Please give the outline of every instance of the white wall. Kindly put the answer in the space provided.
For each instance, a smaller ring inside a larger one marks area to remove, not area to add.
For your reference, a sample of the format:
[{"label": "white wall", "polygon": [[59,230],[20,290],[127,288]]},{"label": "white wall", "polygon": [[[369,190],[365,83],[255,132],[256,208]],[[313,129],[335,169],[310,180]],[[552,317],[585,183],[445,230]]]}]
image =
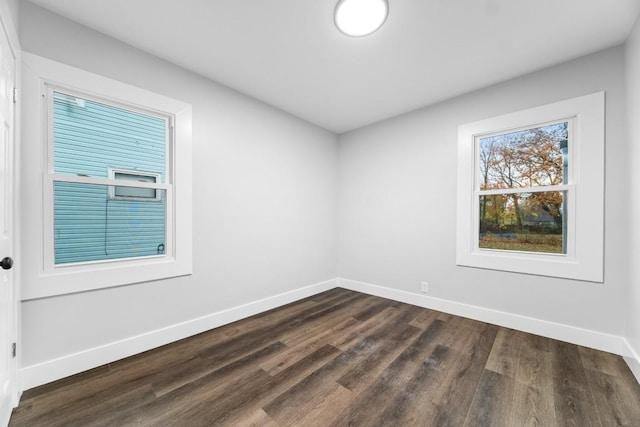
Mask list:
[{"label": "white wall", "polygon": [[6,0],[7,6],[14,24],[19,31],[19,15],[20,9],[19,0]]},{"label": "white wall", "polygon": [[[332,134],[233,91],[28,3],[21,2],[21,42],[24,50],[194,104],[194,276],[24,302],[22,306],[22,367],[55,365],[56,359],[142,334],[339,276],[418,294],[420,280],[429,280],[431,296],[618,336],[626,335],[636,349],[640,348],[640,290],[629,286],[629,264],[640,255],[640,244],[629,254],[632,242],[640,242],[640,225],[632,229],[633,240],[625,224],[631,224],[630,207],[640,207],[640,195],[629,202],[627,181],[640,182],[640,173],[632,167],[633,159],[640,161],[640,145],[628,146],[625,129],[625,47],[610,49],[336,137]],[[455,228],[457,128],[460,124],[602,90],[607,92],[605,284],[598,284],[460,267],[455,266]],[[635,94],[640,93],[640,31],[637,25],[633,42],[627,46],[627,79]],[[29,146],[23,146],[22,177],[38,172],[28,159]],[[640,95],[628,101],[629,112],[640,115]],[[639,141],[640,128],[631,122],[632,141]],[[640,283],[640,267],[632,271],[634,283]]]},{"label": "white wall", "polygon": [[[187,277],[22,302],[22,367],[26,368],[151,331],[334,278],[336,274],[336,191],[337,137],[331,133],[42,9],[27,2],[21,2],[21,43],[26,51],[166,95],[193,104],[194,275]],[[29,145],[39,141],[23,141],[22,178],[39,176],[38,165],[29,161]],[[25,196],[20,209],[26,211],[30,208]],[[24,116],[23,122],[27,127],[30,119]],[[24,252],[36,248],[22,247]]]},{"label": "white wall", "polygon": [[626,336],[629,343],[635,352],[635,362],[630,360],[630,365],[640,382],[640,262],[640,223],[637,218],[640,211],[640,19],[636,24],[632,33],[626,45],[627,108],[629,151],[629,169],[628,180],[630,184],[627,190],[631,198],[631,204],[629,208],[632,213],[629,224],[629,232],[632,244],[629,256],[631,272],[629,283],[628,310]]},{"label": "white wall", "polygon": [[[629,208],[627,188],[628,168],[625,122],[624,47],[617,47],[512,80],[340,136],[339,167],[339,244],[338,269],[339,277],[409,292],[419,293],[420,280],[430,281],[430,296],[603,333],[621,336],[624,332],[629,260],[628,252],[629,236],[626,227]],[[606,204],[605,283],[600,284],[455,266],[457,131],[461,124],[602,90],[606,91]]]}]

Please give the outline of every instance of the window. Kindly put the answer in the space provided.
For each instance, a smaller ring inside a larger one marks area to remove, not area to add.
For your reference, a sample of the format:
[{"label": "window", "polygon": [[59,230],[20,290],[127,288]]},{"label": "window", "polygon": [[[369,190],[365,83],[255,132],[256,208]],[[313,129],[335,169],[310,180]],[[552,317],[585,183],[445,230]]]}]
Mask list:
[{"label": "window", "polygon": [[603,278],[604,94],[599,93],[460,126],[458,153],[458,214],[457,261],[459,265],[601,282]]},{"label": "window", "polygon": [[[26,299],[179,276],[191,273],[191,110],[188,104],[26,53],[24,62],[38,74],[25,79],[25,91],[38,91],[43,102],[38,106],[25,96],[25,110],[40,118],[41,137],[25,135],[33,146],[29,153],[35,157],[42,156],[43,178],[41,196],[28,198],[33,206],[39,206],[41,214],[42,268],[37,277],[27,280],[24,293]],[[26,238],[35,241],[38,233],[26,233]]]},{"label": "window", "polygon": [[479,220],[478,247],[485,249],[567,254],[567,200],[573,188],[568,185],[568,152],[569,130],[573,119],[530,128],[492,135],[478,136],[475,140],[477,182],[474,191],[478,200]]},{"label": "window", "polygon": [[[161,191],[151,188],[114,186],[109,186],[109,198],[115,200],[139,200],[143,201],[152,200],[158,201],[161,200]],[[112,168],[108,168],[109,172],[109,178],[117,180],[124,180],[142,182],[161,183],[161,173],[134,171],[136,170],[117,170]]]},{"label": "window", "polygon": [[[58,266],[63,264],[151,256],[163,256],[167,238],[166,213],[166,191],[171,192],[171,187],[162,184],[172,140],[168,131],[171,127],[171,117],[155,115],[111,105],[107,102],[78,96],[48,85],[48,98],[52,103],[49,142],[53,156],[52,175],[54,214],[54,264]],[[101,185],[99,179],[136,183],[152,183],[147,187]],[[154,168],[158,173],[142,173],[136,168]],[[110,164],[126,165],[130,169],[114,169]]]}]

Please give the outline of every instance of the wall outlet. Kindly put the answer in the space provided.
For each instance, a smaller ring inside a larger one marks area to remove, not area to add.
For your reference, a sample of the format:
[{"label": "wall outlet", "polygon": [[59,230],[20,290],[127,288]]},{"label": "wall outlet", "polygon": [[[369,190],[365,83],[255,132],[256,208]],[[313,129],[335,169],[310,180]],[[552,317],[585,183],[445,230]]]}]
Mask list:
[{"label": "wall outlet", "polygon": [[428,293],[429,290],[428,289],[429,285],[428,282],[424,281],[422,281],[421,284],[421,292],[426,293]]}]

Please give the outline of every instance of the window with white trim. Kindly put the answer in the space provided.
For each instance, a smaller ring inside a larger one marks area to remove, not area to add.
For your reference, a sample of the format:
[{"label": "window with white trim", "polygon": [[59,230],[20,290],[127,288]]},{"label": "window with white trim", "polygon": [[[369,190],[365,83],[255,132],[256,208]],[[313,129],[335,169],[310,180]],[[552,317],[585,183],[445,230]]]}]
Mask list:
[{"label": "window with white trim", "polygon": [[[155,280],[192,274],[191,166],[191,106],[179,101],[34,55],[25,53],[25,114],[39,119],[40,132],[24,132],[31,158],[42,158],[42,177],[41,195],[31,194],[25,197],[25,203],[42,214],[42,225],[24,233],[31,247],[41,247],[42,267],[36,277],[26,277],[23,297],[28,299]],[[38,262],[38,254],[28,254],[24,262]],[[29,97],[29,93],[38,93],[38,97]],[[32,174],[30,164],[25,173]]]},{"label": "window with white trim", "polygon": [[458,152],[457,265],[600,282],[603,281],[604,179],[604,93],[598,93],[460,126]]}]

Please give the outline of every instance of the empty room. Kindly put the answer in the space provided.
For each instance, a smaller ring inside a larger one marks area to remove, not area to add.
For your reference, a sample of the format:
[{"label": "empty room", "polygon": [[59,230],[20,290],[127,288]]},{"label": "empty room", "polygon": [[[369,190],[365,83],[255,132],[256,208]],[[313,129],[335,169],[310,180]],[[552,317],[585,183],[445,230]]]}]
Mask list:
[{"label": "empty room", "polygon": [[0,117],[2,125],[0,155],[0,426],[640,426],[640,83],[640,0],[0,0]]}]

